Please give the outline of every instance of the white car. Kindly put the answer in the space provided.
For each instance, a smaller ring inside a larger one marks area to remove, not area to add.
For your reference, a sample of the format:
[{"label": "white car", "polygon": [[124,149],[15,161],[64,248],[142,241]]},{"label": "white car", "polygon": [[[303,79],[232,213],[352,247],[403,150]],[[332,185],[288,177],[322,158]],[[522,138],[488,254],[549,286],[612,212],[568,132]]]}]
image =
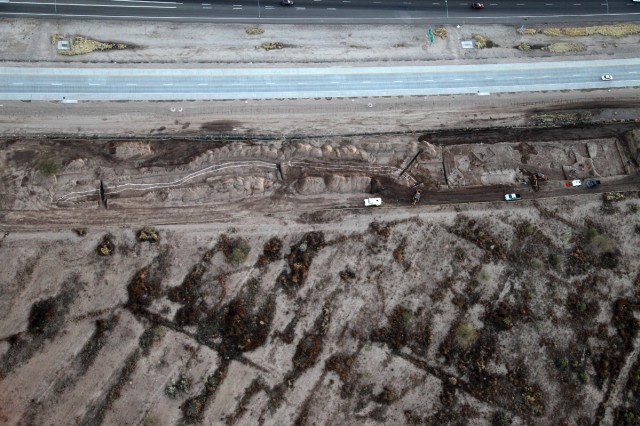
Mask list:
[{"label": "white car", "polygon": [[381,198],[368,198],[364,200],[365,207],[366,206],[381,206],[382,202]]},{"label": "white car", "polygon": [[606,74],[601,76],[602,81],[609,81],[613,80],[613,76],[608,74]]},{"label": "white car", "polygon": [[565,183],[567,184],[564,184],[568,187],[577,187],[582,185],[582,181],[580,180],[574,180]]},{"label": "white car", "polygon": [[510,194],[505,194],[504,199],[507,201],[521,200],[521,196],[520,194],[512,193]]}]

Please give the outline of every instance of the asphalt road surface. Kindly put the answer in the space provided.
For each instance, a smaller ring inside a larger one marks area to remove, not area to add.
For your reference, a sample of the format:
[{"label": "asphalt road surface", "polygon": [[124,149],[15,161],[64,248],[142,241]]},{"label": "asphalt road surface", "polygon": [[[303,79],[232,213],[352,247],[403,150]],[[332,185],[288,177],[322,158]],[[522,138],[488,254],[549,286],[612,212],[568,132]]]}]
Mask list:
[{"label": "asphalt road surface", "polygon": [[492,23],[547,22],[556,20],[581,22],[609,20],[613,21],[636,20],[640,19],[640,3],[634,3],[630,0],[500,0],[484,1],[485,8],[481,10],[472,10],[470,1],[446,0],[296,0],[293,6],[281,6],[278,0],[201,0],[195,1],[117,0],[0,0],[0,16],[15,17],[74,17],[96,19],[162,20],[204,22],[320,23],[405,23],[416,22],[459,23],[483,22]]},{"label": "asphalt road surface", "polygon": [[[70,68],[28,68],[0,67],[0,100],[63,100],[69,102],[73,100],[192,100],[345,97],[454,94],[471,93],[486,95],[493,93],[556,90],[603,89],[617,87],[640,87],[640,58],[611,60],[531,63],[396,67],[293,68],[273,69],[152,69],[100,68],[92,69]],[[613,74],[613,81],[601,81],[603,74]]]}]

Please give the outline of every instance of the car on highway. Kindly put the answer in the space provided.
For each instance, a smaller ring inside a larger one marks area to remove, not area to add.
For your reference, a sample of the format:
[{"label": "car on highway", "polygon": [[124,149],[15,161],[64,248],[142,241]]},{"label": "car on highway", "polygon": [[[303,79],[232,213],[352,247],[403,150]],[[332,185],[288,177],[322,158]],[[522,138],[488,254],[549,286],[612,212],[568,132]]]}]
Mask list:
[{"label": "car on highway", "polygon": [[602,81],[609,81],[613,80],[613,76],[609,74],[606,74],[601,76]]},{"label": "car on highway", "polygon": [[483,3],[475,2],[471,4],[471,8],[474,9],[482,9],[484,8],[484,4]]},{"label": "car on highway", "polygon": [[293,0],[281,0],[280,4],[283,6],[293,6],[294,3]]},{"label": "car on highway", "polygon": [[381,198],[368,198],[364,200],[364,203],[366,207],[373,206],[380,206],[382,205],[382,201]]},{"label": "car on highway", "polygon": [[522,199],[520,194],[512,193],[510,193],[510,194],[506,194],[504,195],[504,199],[507,201],[513,201]]},{"label": "car on highway", "polygon": [[582,181],[578,179],[579,180],[575,180],[569,181],[565,183],[566,187],[577,187],[582,185]]}]

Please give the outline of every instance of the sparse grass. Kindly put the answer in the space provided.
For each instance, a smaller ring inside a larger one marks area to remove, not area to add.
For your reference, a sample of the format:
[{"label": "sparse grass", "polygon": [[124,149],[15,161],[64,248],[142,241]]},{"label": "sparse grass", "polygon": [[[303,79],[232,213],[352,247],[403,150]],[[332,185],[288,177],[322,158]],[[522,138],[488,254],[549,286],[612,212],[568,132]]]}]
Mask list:
[{"label": "sparse grass", "polygon": [[54,176],[58,174],[60,169],[59,165],[53,160],[47,159],[49,160],[44,160],[39,163],[38,167],[38,171],[44,175],[44,176],[49,177]]},{"label": "sparse grass", "polygon": [[461,347],[466,348],[470,346],[477,338],[477,330],[470,325],[465,323],[464,323],[457,326],[455,330],[455,337],[456,341]]},{"label": "sparse grass", "polygon": [[[539,31],[539,30],[532,28],[525,28],[523,32],[521,33],[524,35],[534,35],[538,33]],[[520,27],[516,27],[516,30],[519,34],[520,32]]]}]

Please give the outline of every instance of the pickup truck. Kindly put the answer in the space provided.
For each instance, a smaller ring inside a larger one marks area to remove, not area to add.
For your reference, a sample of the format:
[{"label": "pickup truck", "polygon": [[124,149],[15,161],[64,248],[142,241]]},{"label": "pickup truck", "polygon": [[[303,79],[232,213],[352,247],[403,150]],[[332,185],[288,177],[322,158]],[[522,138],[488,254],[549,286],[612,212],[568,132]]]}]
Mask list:
[{"label": "pickup truck", "polygon": [[368,198],[364,200],[364,202],[365,206],[369,207],[370,206],[381,206],[382,202],[381,198]]}]

